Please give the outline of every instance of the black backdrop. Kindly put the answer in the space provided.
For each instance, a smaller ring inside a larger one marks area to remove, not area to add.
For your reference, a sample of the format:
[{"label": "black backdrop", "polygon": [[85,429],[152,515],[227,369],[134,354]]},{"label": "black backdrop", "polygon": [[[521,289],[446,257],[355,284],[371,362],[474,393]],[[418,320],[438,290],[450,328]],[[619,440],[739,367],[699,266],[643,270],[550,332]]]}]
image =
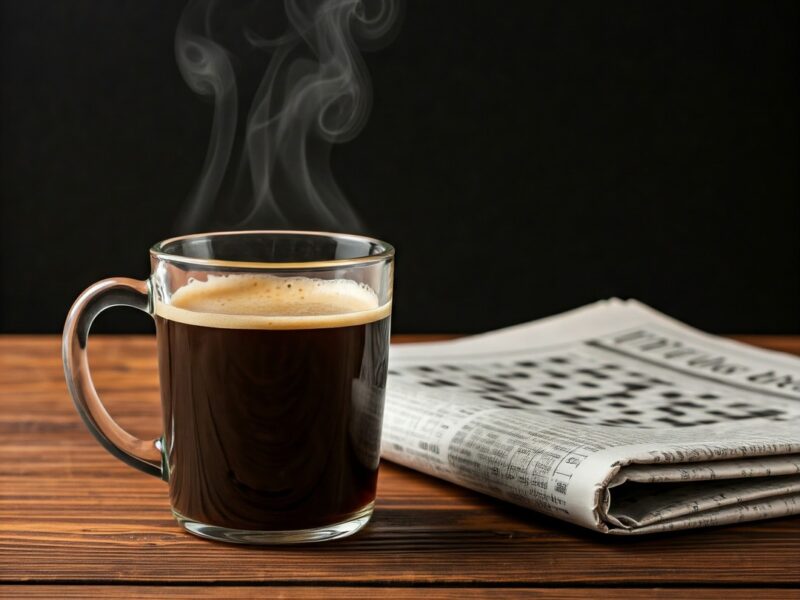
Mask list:
[{"label": "black backdrop", "polygon": [[[394,331],[478,331],[540,317],[607,296],[636,297],[697,326],[718,332],[800,332],[800,202],[798,198],[798,3],[770,1],[614,2],[409,0],[401,32],[392,45],[365,57],[373,79],[375,102],[369,123],[359,138],[334,150],[334,171],[373,234],[393,242],[398,250]],[[2,2],[1,125],[0,330],[7,332],[58,332],[70,302],[88,284],[107,275],[146,276],[148,245],[169,235],[203,162],[212,108],[188,90],[174,65],[173,38],[182,3],[151,0]],[[151,331],[147,316],[121,311],[101,317],[105,331]]]}]

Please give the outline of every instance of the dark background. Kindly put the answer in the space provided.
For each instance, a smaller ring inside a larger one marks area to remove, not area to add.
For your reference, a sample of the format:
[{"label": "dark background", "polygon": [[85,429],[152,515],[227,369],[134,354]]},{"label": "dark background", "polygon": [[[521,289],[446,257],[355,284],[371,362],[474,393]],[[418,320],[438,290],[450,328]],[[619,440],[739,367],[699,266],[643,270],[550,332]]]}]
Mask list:
[{"label": "dark background", "polygon": [[[395,331],[473,332],[537,318],[612,295],[637,298],[690,323],[715,332],[800,333],[800,202],[798,198],[798,6],[794,1],[653,2],[409,0],[400,34],[390,46],[365,56],[373,81],[375,99],[371,119],[358,139],[334,149],[334,173],[373,234],[397,245]],[[175,67],[172,41],[183,3],[148,0],[63,2],[2,0],[0,201],[0,332],[57,332],[74,297],[91,282],[110,275],[147,276],[147,247],[173,233],[178,213],[200,171],[206,147],[212,107],[190,92]],[[149,319],[132,311],[113,311],[100,319],[104,331],[151,331]]]}]

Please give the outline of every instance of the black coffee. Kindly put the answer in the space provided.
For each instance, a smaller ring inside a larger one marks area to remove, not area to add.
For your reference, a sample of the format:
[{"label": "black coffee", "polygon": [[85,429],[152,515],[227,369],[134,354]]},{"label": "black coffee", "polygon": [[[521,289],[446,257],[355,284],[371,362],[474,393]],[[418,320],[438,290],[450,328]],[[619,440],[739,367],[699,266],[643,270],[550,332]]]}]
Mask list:
[{"label": "black coffee", "polygon": [[274,531],[313,528],[344,521],[374,501],[388,352],[389,307],[379,307],[372,290],[341,280],[326,282],[301,278],[282,279],[262,276],[228,276],[191,283],[174,294],[170,305],[157,305],[160,374],[172,505],[179,514],[194,521],[234,529]]}]

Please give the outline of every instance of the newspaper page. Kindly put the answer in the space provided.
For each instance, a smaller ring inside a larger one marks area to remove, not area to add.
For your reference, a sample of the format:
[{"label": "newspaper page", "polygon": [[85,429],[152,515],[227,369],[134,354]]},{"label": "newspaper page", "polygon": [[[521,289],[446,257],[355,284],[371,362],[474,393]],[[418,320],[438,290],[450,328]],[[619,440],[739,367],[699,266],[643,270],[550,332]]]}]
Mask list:
[{"label": "newspaper page", "polygon": [[611,299],[540,321],[449,342],[392,346],[381,454],[386,459],[472,489],[599,531],[614,534],[640,534],[800,514],[800,359],[703,334],[637,302]]}]

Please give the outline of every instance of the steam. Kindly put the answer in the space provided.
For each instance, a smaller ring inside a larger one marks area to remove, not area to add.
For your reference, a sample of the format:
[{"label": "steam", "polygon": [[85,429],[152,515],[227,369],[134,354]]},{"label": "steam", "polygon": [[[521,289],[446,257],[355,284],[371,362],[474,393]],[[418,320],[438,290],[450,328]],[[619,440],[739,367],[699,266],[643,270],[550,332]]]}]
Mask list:
[{"label": "steam", "polygon": [[[203,226],[262,227],[301,227],[360,231],[362,224],[333,177],[330,166],[331,145],[351,140],[363,129],[371,106],[371,85],[357,46],[374,47],[393,32],[398,12],[397,0],[284,0],[285,31],[269,38],[258,32],[259,19],[248,9],[237,15],[223,15],[212,0],[193,0],[184,10],[176,36],[175,48],[178,65],[184,79],[193,91],[214,101],[214,113],[209,145],[203,169],[183,216],[181,230],[195,230]],[[239,115],[239,94],[234,66],[241,66],[229,47],[240,46],[244,55],[268,60],[246,115]],[[227,22],[214,31],[220,17],[227,17]]]},{"label": "steam", "polygon": [[214,98],[214,114],[209,146],[202,173],[197,183],[184,218],[183,228],[191,228],[198,225],[211,211],[218,196],[234,144],[238,106],[238,97],[235,76],[230,56],[226,50],[210,38],[209,11],[199,10],[201,2],[191,2],[181,17],[176,36],[176,55],[179,68],[186,82],[195,93]]}]

